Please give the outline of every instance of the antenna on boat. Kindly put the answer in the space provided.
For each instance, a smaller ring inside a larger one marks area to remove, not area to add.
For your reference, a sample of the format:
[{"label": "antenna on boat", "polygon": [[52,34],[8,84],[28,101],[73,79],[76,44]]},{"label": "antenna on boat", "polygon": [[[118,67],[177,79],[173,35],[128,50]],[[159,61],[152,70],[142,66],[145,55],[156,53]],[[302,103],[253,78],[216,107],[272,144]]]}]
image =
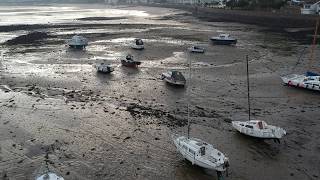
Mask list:
[{"label": "antenna on boat", "polygon": [[314,33],[314,35],[311,49],[310,60],[308,66],[309,70],[311,69],[311,65],[314,60],[314,49],[315,51],[317,37],[319,24],[320,18],[320,16],[318,19],[317,17],[316,25]]},{"label": "antenna on boat", "polygon": [[188,120],[188,126],[187,133],[187,137],[189,140],[190,128],[190,96],[191,80],[191,58],[189,58],[189,83],[187,89],[187,99],[188,97],[187,104],[187,108],[188,118],[187,116]]},{"label": "antenna on boat", "polygon": [[246,55],[246,63],[247,69],[246,67],[247,75],[247,88],[248,104],[248,116],[250,122],[251,116],[250,108],[251,110],[250,103],[250,89],[249,74],[249,64],[248,55]]}]

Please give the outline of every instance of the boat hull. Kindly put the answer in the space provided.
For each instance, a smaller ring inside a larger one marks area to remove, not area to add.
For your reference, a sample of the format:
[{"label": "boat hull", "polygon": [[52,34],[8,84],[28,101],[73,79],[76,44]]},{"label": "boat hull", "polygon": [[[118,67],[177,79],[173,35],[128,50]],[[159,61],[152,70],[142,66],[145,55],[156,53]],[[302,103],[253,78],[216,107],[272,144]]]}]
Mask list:
[{"label": "boat hull", "polygon": [[224,40],[212,38],[210,39],[213,44],[220,45],[235,45],[237,43],[237,39],[228,40]]},{"label": "boat hull", "polygon": [[292,74],[292,75],[281,77],[282,80],[285,85],[300,88],[307,89],[309,90],[320,91],[320,83],[318,82],[312,82],[304,81],[304,79],[308,78],[308,77],[304,75]]},{"label": "boat hull", "polygon": [[80,49],[80,50],[85,48],[87,46],[85,45],[69,45],[69,48],[76,49]]},{"label": "boat hull", "polygon": [[259,130],[253,129],[243,126],[240,125],[240,123],[244,123],[245,122],[237,121],[233,121],[232,124],[233,127],[238,131],[243,134],[254,137],[264,139],[281,139],[285,134],[286,136],[286,131],[281,128],[271,126],[274,127],[272,131],[272,129],[265,129]]},{"label": "boat hull", "polygon": [[137,50],[143,50],[144,49],[144,45],[132,45],[131,48]]},{"label": "boat hull", "polygon": [[129,62],[124,60],[121,60],[121,64],[124,66],[129,67],[136,67],[140,65],[142,63],[138,61],[133,61]]}]

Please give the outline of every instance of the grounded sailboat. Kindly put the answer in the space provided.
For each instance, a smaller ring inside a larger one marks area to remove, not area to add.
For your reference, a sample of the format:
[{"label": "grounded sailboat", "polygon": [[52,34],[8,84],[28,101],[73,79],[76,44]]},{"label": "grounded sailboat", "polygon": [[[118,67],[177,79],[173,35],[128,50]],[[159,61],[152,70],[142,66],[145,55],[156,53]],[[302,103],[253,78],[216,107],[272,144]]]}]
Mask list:
[{"label": "grounded sailboat", "polygon": [[[281,78],[285,85],[295,87],[307,89],[311,90],[320,91],[320,74],[309,71],[304,74],[292,74],[284,76],[281,77]],[[313,42],[312,46],[311,51],[310,61],[313,61],[314,57],[314,51],[316,44],[316,38],[318,34],[319,21],[319,17],[317,20],[315,31],[314,34]],[[311,66],[310,63],[312,62],[309,62],[309,70]]]},{"label": "grounded sailboat", "polygon": [[250,103],[250,90],[248,62],[248,56],[246,57],[247,67],[247,79],[248,99],[248,109],[249,121],[244,121],[246,122],[240,121],[232,121],[232,126],[239,132],[249,136],[266,139],[274,139],[278,141],[285,135],[286,135],[286,131],[282,128],[270,125],[269,125],[265,122],[261,120],[251,120]]},{"label": "grounded sailboat", "polygon": [[[206,142],[199,139],[190,137],[190,114],[189,105],[190,103],[188,101],[188,129],[187,136],[174,135],[172,136],[173,140],[178,152],[183,155],[183,157],[189,161],[194,165],[197,165],[201,167],[216,170],[217,172],[218,177],[221,178],[222,176],[222,172],[226,171],[229,166],[229,161],[227,157],[220,151],[218,150],[212,145]],[[190,59],[189,68],[189,83],[191,80],[191,61]],[[188,89],[188,95],[190,94],[189,92],[190,86]]]}]

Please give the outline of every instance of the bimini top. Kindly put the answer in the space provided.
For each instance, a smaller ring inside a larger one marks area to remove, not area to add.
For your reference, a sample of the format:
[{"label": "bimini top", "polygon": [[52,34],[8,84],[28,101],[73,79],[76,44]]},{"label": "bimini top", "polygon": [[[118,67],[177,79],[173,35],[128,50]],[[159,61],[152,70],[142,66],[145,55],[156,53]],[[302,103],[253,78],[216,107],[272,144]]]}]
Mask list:
[{"label": "bimini top", "polygon": [[82,36],[78,35],[76,35],[72,37],[71,40],[68,41],[68,44],[71,45],[75,45],[84,46],[88,45],[88,40]]}]

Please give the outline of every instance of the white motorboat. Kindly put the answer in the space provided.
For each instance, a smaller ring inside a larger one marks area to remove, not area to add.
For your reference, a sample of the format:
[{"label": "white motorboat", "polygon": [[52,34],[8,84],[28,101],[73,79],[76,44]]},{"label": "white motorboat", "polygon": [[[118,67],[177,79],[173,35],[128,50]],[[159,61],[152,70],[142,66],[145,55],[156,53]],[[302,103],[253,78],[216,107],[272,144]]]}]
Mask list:
[{"label": "white motorboat", "polygon": [[210,39],[212,42],[213,43],[219,45],[235,45],[237,43],[237,39],[236,39],[232,37],[228,34],[220,34],[220,35],[215,37],[211,37]]},{"label": "white motorboat", "polygon": [[232,126],[241,133],[251,136],[259,138],[270,139],[281,139],[285,134],[286,136],[286,131],[282,128],[270,125],[269,126],[266,122],[259,120],[252,120],[248,121],[244,121],[246,122],[238,121],[234,121],[232,122]]},{"label": "white motorboat", "polygon": [[81,49],[85,48],[88,44],[88,40],[82,36],[78,35],[73,36],[70,40],[67,41],[67,45],[68,44],[70,48]]},{"label": "white motorboat", "polygon": [[144,44],[142,40],[143,39],[135,39],[133,44],[131,46],[132,49],[140,50],[144,49]]},{"label": "white motorboat", "polygon": [[102,63],[94,66],[96,67],[96,68],[98,72],[105,73],[110,73],[114,71],[114,70],[115,69],[108,64]]},{"label": "white motorboat", "polygon": [[[229,166],[229,161],[227,157],[221,152],[215,148],[210,144],[198,139],[190,137],[190,110],[189,105],[190,107],[190,103],[188,100],[188,124],[187,137],[178,135],[172,135],[173,141],[176,147],[178,152],[182,154],[182,156],[193,164],[193,165],[197,165],[201,167],[216,170],[219,179],[222,178],[222,172],[226,171]],[[191,58],[189,61],[189,85],[191,84]],[[188,86],[187,92],[188,96],[190,94],[190,90],[191,86]]]},{"label": "white motorboat", "polygon": [[195,46],[191,46],[193,47],[188,48],[189,52],[196,53],[204,53],[205,51],[205,49],[201,47]]},{"label": "white motorboat", "polygon": [[177,149],[183,156],[185,158],[191,162],[194,166],[194,164],[204,168],[211,169],[218,171],[226,171],[226,170],[229,166],[229,161],[227,157],[221,152],[213,147],[212,145],[205,142],[199,139],[193,138],[188,138],[184,136],[178,136],[180,137],[175,137],[173,141]]},{"label": "white motorboat", "polygon": [[182,73],[178,71],[169,71],[161,74],[161,79],[166,81],[168,83],[174,85],[180,86],[184,86],[186,84],[186,80]]},{"label": "white motorboat", "polygon": [[293,74],[281,77],[281,78],[285,85],[301,88],[303,88],[313,90],[320,91],[320,75],[314,73],[308,72],[305,74]]},{"label": "white motorboat", "polygon": [[286,136],[286,131],[282,128],[274,126],[269,125],[265,122],[260,120],[251,120],[251,115],[250,108],[251,110],[250,103],[250,92],[249,71],[249,64],[248,55],[246,58],[246,63],[247,67],[246,69],[247,73],[247,77],[248,99],[248,121],[232,121],[232,126],[239,132],[249,136],[266,139],[274,139],[278,140],[282,138],[285,134]]}]

